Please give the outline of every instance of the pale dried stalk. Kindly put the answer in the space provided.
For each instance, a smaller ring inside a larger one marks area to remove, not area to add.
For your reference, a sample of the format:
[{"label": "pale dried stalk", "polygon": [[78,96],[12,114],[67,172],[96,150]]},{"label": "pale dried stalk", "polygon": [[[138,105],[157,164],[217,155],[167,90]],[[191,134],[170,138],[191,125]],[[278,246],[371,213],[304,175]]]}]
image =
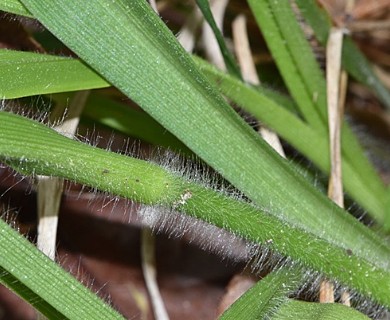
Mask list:
[{"label": "pale dried stalk", "polygon": [[63,188],[63,182],[61,179],[54,177],[42,176],[38,176],[37,181],[38,181],[37,190],[38,221],[37,240],[37,247],[51,259],[55,261],[56,242],[56,238],[58,222],[58,216]]},{"label": "pale dried stalk", "polygon": [[[42,176],[38,176],[37,195],[38,224],[37,237],[37,247],[52,260],[55,260],[57,230],[60,205],[63,188],[63,180],[55,177]],[[62,123],[54,128],[58,132],[70,138],[73,138],[79,123],[79,119],[89,94],[89,90],[77,92],[74,96],[69,106],[66,118]],[[63,109],[60,107],[53,110],[50,121],[55,122],[62,117]],[[38,314],[37,319],[42,320],[47,318],[41,314]]]},{"label": "pale dried stalk", "polygon": [[390,90],[390,73],[384,70],[384,69],[377,65],[374,65],[374,71],[379,78],[386,87]]},{"label": "pale dried stalk", "polygon": [[[344,109],[346,96],[347,93],[348,75],[346,71],[342,69],[340,75],[340,86],[338,104],[340,112],[340,125],[341,125],[343,118]],[[349,293],[347,291],[343,291],[341,294],[341,303],[347,306],[351,306],[351,302],[350,301],[351,297]],[[341,207],[344,207],[344,200],[343,202]]]},{"label": "pale dried stalk", "polygon": [[326,69],[327,85],[328,117],[329,131],[330,144],[331,166],[330,179],[328,191],[328,196],[337,204],[342,207],[343,205],[343,193],[342,180],[340,135],[343,110],[339,105],[340,89],[341,57],[343,30],[335,28],[333,28],[330,33],[327,46],[327,67]]},{"label": "pale dried stalk", "polygon": [[257,85],[261,84],[259,79],[250,48],[246,25],[246,19],[245,15],[241,14],[235,18],[232,24],[233,38],[235,52],[239,63],[242,75],[245,81],[252,84]]},{"label": "pale dried stalk", "polygon": [[149,0],[149,3],[153,10],[158,14],[158,12],[156,0]]},{"label": "pale dried stalk", "polygon": [[[257,73],[252,54],[250,48],[247,31],[246,24],[246,19],[244,15],[239,15],[233,22],[232,26],[233,34],[233,39],[235,51],[240,67],[244,80],[252,84],[256,85],[260,84],[260,80]],[[274,132],[263,126],[261,126],[259,131],[264,140],[274,148],[281,156],[285,157],[285,154],[279,139],[277,135]]]},{"label": "pale dried stalk", "polygon": [[378,21],[352,21],[352,22],[348,24],[348,30],[353,33],[354,32],[366,32],[376,30],[390,29],[390,20],[380,20]]},{"label": "pale dried stalk", "polygon": [[[37,193],[38,203],[38,222],[37,247],[44,253],[53,260],[55,259],[56,239],[58,220],[58,215],[60,206],[60,202],[63,189],[63,183],[61,179],[53,177],[39,176],[38,179]],[[62,124],[55,127],[57,131],[66,136],[73,138],[79,122],[79,117],[85,104],[89,91],[81,91],[76,93],[70,105],[66,119]],[[55,121],[52,116],[52,121]]]},{"label": "pale dried stalk", "polygon": [[[156,260],[155,255],[155,244],[156,240],[155,236],[149,228],[145,227],[141,231],[141,251],[142,269],[145,282],[151,302],[153,312],[156,320],[170,320],[164,304],[157,282]],[[157,6],[156,0],[149,0],[150,5],[157,14],[159,14]]]},{"label": "pale dried stalk", "polygon": [[[344,29],[332,28],[328,39],[327,48],[327,65],[326,69],[327,89],[328,113],[329,136],[330,144],[330,157],[331,169],[328,190],[328,197],[341,207],[344,207],[344,202],[342,180],[341,153],[341,128],[343,116],[344,102],[345,98],[347,77],[345,72],[343,73],[341,69],[341,62],[342,44],[344,33]],[[332,283],[325,280],[320,284],[320,302],[325,303],[334,303],[334,287]],[[344,304],[349,304],[349,293],[343,292],[342,299]]]},{"label": "pale dried stalk", "polygon": [[142,268],[145,281],[149,296],[151,300],[154,316],[156,320],[169,320],[169,317],[162,299],[157,282],[156,262],[155,257],[155,236],[149,228],[143,227],[141,234],[141,242]]},{"label": "pale dried stalk", "polygon": [[203,17],[200,12],[199,8],[196,5],[193,10],[187,19],[186,23],[183,26],[180,30],[177,39],[183,47],[187,52],[192,52],[195,46],[195,35],[198,28],[201,22]]},{"label": "pale dried stalk", "polygon": [[[338,100],[339,125],[341,127],[342,120],[343,118],[344,108],[347,90],[348,76],[345,70],[340,69],[339,93]],[[347,306],[351,306],[351,295],[346,291],[341,292],[341,303]],[[355,0],[347,1],[345,12],[351,12],[355,6]],[[337,57],[341,60],[341,55],[343,36],[342,34],[339,40],[340,43],[337,46],[340,53]],[[344,208],[344,202],[342,198],[342,203],[338,205]],[[341,175],[339,178],[341,183],[341,179]],[[351,31],[350,27],[348,31]],[[340,138],[340,132],[339,134],[339,140]],[[341,62],[340,63],[340,67],[341,69]],[[339,132],[341,129],[339,127]],[[341,153],[340,149],[339,152]],[[340,159],[341,155],[340,153]]]},{"label": "pale dried stalk", "polygon": [[[224,60],[217,41],[213,32],[207,21],[203,21],[202,38],[203,45],[207,59],[220,69],[222,70],[226,70],[226,68]],[[210,8],[216,23],[216,24],[221,31],[223,30],[223,20],[226,8],[229,0],[215,0],[210,2]]]}]

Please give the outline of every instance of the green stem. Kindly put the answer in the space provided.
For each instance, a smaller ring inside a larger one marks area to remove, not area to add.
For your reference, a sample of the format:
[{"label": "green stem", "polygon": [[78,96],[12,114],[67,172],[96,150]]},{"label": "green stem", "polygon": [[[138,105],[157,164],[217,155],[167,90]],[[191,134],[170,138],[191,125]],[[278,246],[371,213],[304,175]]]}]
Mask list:
[{"label": "green stem", "polygon": [[[12,114],[1,112],[0,151],[1,157],[20,171],[27,173],[53,175],[83,183],[92,187],[134,200],[153,205],[164,206],[200,219],[225,229],[255,244],[267,247],[294,261],[298,261],[308,268],[320,272],[353,288],[363,294],[390,307],[390,274],[388,270],[390,251],[386,245],[368,229],[347,214],[343,215],[344,220],[340,221],[343,232],[334,229],[325,223],[317,234],[311,233],[277,217],[266,208],[256,208],[251,204],[240,201],[181,177],[154,164],[91,147],[63,137],[47,127]],[[347,231],[355,237],[347,238]],[[284,210],[291,210],[287,203]]]}]

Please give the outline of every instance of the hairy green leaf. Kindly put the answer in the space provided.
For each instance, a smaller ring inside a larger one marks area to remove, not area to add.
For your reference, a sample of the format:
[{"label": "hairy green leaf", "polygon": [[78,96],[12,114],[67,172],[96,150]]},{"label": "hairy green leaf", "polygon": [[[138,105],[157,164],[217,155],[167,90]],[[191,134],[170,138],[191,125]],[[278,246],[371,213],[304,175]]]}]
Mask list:
[{"label": "hairy green leaf", "polygon": [[290,300],[283,304],[272,318],[272,320],[284,320],[289,319],[293,320],[297,319],[304,320],[342,320],[346,319],[353,320],[366,320],[371,319],[363,314],[350,307],[337,303],[313,303],[301,301],[294,300]]},{"label": "hairy green leaf", "polygon": [[292,11],[288,1],[279,2],[274,0],[249,0],[248,2],[270,50],[291,94],[298,106],[303,116],[311,126],[322,132],[326,131],[326,100],[325,81],[308,43],[303,35]]},{"label": "hairy green leaf", "polygon": [[[0,153],[2,161],[9,163],[16,169],[26,174],[40,174],[57,176],[82,183],[95,188],[147,204],[156,205],[163,211],[163,207],[190,215],[230,231],[254,244],[262,245],[300,263],[311,270],[315,270],[350,286],[360,293],[389,306],[390,273],[388,266],[390,249],[368,229],[354,220],[351,216],[344,214],[344,226],[343,230],[324,231],[314,234],[288,224],[271,214],[265,209],[230,197],[175,174],[152,163],[116,154],[71,140],[36,122],[5,112],[0,112]],[[348,232],[357,235],[352,239],[342,237]],[[322,231],[328,227],[323,225]]]},{"label": "hairy green leaf", "polygon": [[302,271],[293,268],[282,268],[269,274],[264,278],[260,280],[242,296],[228,309],[223,314],[220,319],[224,320],[247,319],[245,320],[264,319],[273,319],[272,315],[276,312],[281,305],[285,304],[288,300],[287,296],[295,291],[303,281]]},{"label": "hairy green leaf", "polygon": [[16,231],[15,231],[0,218],[0,282],[14,291],[29,302],[42,313],[52,319],[123,319],[120,315],[86,288],[74,278],[58,266],[35,247]]},{"label": "hairy green leaf", "polygon": [[178,43],[172,34],[147,3],[140,1],[123,1],[93,0],[86,2],[59,0],[49,2],[41,0],[23,0],[24,5],[52,32],[96,70],[136,102],[162,125],[182,140],[187,146],[251,199],[268,210],[272,214],[282,216],[286,223],[299,227],[315,234],[324,233],[324,221],[331,232],[327,236],[335,243],[352,242],[362,244],[363,240],[356,242],[356,232],[348,232],[350,221],[347,214],[314,188],[250,128],[226,103],[199,71],[191,58]]},{"label": "hairy green leaf", "polygon": [[[281,105],[277,103],[278,97],[273,93],[271,94],[263,89],[251,87],[224,73],[200,59],[195,59],[197,64],[209,79],[214,81],[218,86],[222,93],[245,110],[253,115],[267,126],[271,128],[303,154],[316,164],[322,170],[327,174],[329,171],[329,154],[328,137],[320,133]],[[350,157],[346,157],[346,151],[351,145],[344,142],[343,155],[343,182],[347,192],[370,213],[378,222],[383,223],[385,219],[386,205],[386,198],[384,186],[373,169],[364,157],[363,152],[355,153],[357,159],[359,154],[362,159],[357,165]]]}]

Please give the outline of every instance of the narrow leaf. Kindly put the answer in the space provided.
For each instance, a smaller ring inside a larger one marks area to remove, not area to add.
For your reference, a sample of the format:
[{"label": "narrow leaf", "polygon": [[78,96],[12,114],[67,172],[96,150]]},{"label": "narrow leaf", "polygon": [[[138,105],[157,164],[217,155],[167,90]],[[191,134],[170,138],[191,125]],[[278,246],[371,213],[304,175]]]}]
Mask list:
[{"label": "narrow leaf", "polygon": [[326,131],[326,98],[325,81],[308,43],[303,35],[288,1],[264,0],[249,0],[248,2],[263,35],[288,88],[290,93],[299,107],[302,115],[312,127],[321,132]]},{"label": "narrow leaf", "polygon": [[[264,0],[250,0],[249,3],[257,21],[287,86],[296,103],[300,108],[302,114],[312,128],[322,134],[327,131],[326,96],[325,80],[312,51],[296,19],[290,1]],[[383,183],[366,157],[361,147],[354,136],[348,125],[344,122],[342,133],[342,143],[343,155],[354,170],[362,175],[362,180],[369,179],[364,183],[370,183],[375,191],[378,200],[373,215],[379,217],[378,222],[389,228],[390,224],[390,216],[386,206],[386,191]]]},{"label": "narrow leaf", "polygon": [[[42,299],[41,297],[28,287],[21,283],[18,279],[14,277],[0,266],[0,283],[17,294],[22,298],[29,303],[34,306],[34,308],[49,319],[70,319],[56,309],[48,302]],[[1,228],[6,226],[0,226],[0,231]],[[3,223],[2,220],[0,223]]]},{"label": "narrow leaf", "polygon": [[122,317],[70,275],[58,266],[30,243],[16,231],[15,231],[0,218],[0,281],[5,285],[12,289],[22,297],[28,301],[41,312],[49,317],[71,319],[122,319]]},{"label": "narrow leaf", "polygon": [[[256,89],[247,85],[207,64],[200,58],[195,59],[197,64],[209,79],[214,81],[218,86],[222,93],[276,132],[284,139],[290,143],[298,150],[312,161],[322,170],[326,173],[329,173],[330,166],[329,161],[328,137],[318,133],[315,129],[311,127],[291,112],[282,107],[278,102],[278,98],[274,93],[270,94],[262,89]],[[385,190],[371,166],[364,158],[357,169],[350,157],[346,157],[346,152],[344,147],[343,168],[345,173],[344,178],[344,184],[346,189],[355,200],[368,210],[371,216],[379,222],[385,222]]]},{"label": "narrow leaf", "polygon": [[301,320],[342,320],[346,319],[351,320],[366,320],[371,319],[363,314],[352,308],[338,303],[313,303],[301,301],[293,300],[289,300],[287,303],[283,304],[272,318],[272,320],[300,319]]},{"label": "narrow leaf", "polygon": [[241,79],[241,74],[233,56],[227,47],[222,33],[219,29],[216,23],[211,10],[208,0],[196,0],[198,6],[203,14],[204,17],[211,28],[216,38],[222,54],[226,66],[228,71],[233,75]]},{"label": "narrow leaf", "polygon": [[294,268],[282,268],[269,274],[264,278],[260,280],[250,289],[233,304],[230,308],[225,311],[220,319],[224,320],[247,319],[245,320],[264,319],[273,319],[272,315],[276,312],[279,307],[288,301],[288,295],[294,292],[302,282],[303,279],[302,272]]},{"label": "narrow leaf", "polygon": [[2,49],[0,52],[0,68],[2,72],[0,79],[0,96],[6,99],[17,98],[31,95],[53,93],[105,87],[110,86],[105,80],[97,76],[93,71],[78,60],[70,58],[26,52]]},{"label": "narrow leaf", "polygon": [[28,17],[32,17],[31,13],[27,10],[25,6],[18,0],[2,0],[0,4],[0,10],[11,13]]},{"label": "narrow leaf", "polygon": [[[100,93],[95,92],[91,92],[82,115],[82,120],[92,125],[98,123],[115,130],[126,135],[137,138],[157,146],[165,147],[179,152],[185,154],[192,154],[185,145],[146,113],[138,110],[124,103],[119,102]],[[69,94],[66,93],[62,94],[56,94],[51,97],[55,102],[63,105],[64,113],[69,98]],[[81,87],[84,84],[80,82]],[[50,79],[50,74],[47,78]]]}]

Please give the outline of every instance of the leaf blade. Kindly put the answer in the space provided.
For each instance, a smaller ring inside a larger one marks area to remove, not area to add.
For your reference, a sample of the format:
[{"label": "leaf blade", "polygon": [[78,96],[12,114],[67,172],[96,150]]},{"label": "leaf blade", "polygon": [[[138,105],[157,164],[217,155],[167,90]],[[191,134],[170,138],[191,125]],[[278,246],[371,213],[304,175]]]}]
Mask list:
[{"label": "leaf blade", "polygon": [[272,315],[284,304],[288,301],[287,296],[295,291],[301,283],[303,279],[302,273],[296,268],[291,268],[285,267],[269,274],[264,278],[260,280],[225,311],[220,319],[224,320],[245,319],[249,320],[256,319],[273,319]]},{"label": "leaf blade", "polygon": [[43,313],[49,316],[57,316],[68,319],[93,318],[98,319],[102,317],[106,319],[123,319],[120,315],[96,296],[70,275],[58,266],[2,220],[0,218],[0,247],[1,251],[0,260],[0,270],[4,269],[6,273],[0,272],[1,282],[13,289],[24,298],[31,302],[38,302],[35,306]]},{"label": "leaf blade", "polygon": [[294,300],[290,300],[285,304],[283,304],[272,318],[273,320],[294,319],[310,320],[314,319],[321,320],[341,320],[345,319],[358,320],[366,320],[370,319],[370,318],[350,307],[337,303],[316,303],[306,302]]},{"label": "leaf blade", "polygon": [[3,0],[0,4],[0,10],[11,13],[28,17],[33,17],[31,14],[21,2],[17,0]]},{"label": "leaf blade", "polygon": [[0,96],[5,99],[19,98],[32,95],[81,90],[85,88],[89,89],[106,87],[110,85],[103,79],[95,74],[93,70],[84,65],[81,61],[75,59],[50,55],[45,55],[27,52],[0,49],[0,67],[2,71],[2,76],[0,79]]}]

